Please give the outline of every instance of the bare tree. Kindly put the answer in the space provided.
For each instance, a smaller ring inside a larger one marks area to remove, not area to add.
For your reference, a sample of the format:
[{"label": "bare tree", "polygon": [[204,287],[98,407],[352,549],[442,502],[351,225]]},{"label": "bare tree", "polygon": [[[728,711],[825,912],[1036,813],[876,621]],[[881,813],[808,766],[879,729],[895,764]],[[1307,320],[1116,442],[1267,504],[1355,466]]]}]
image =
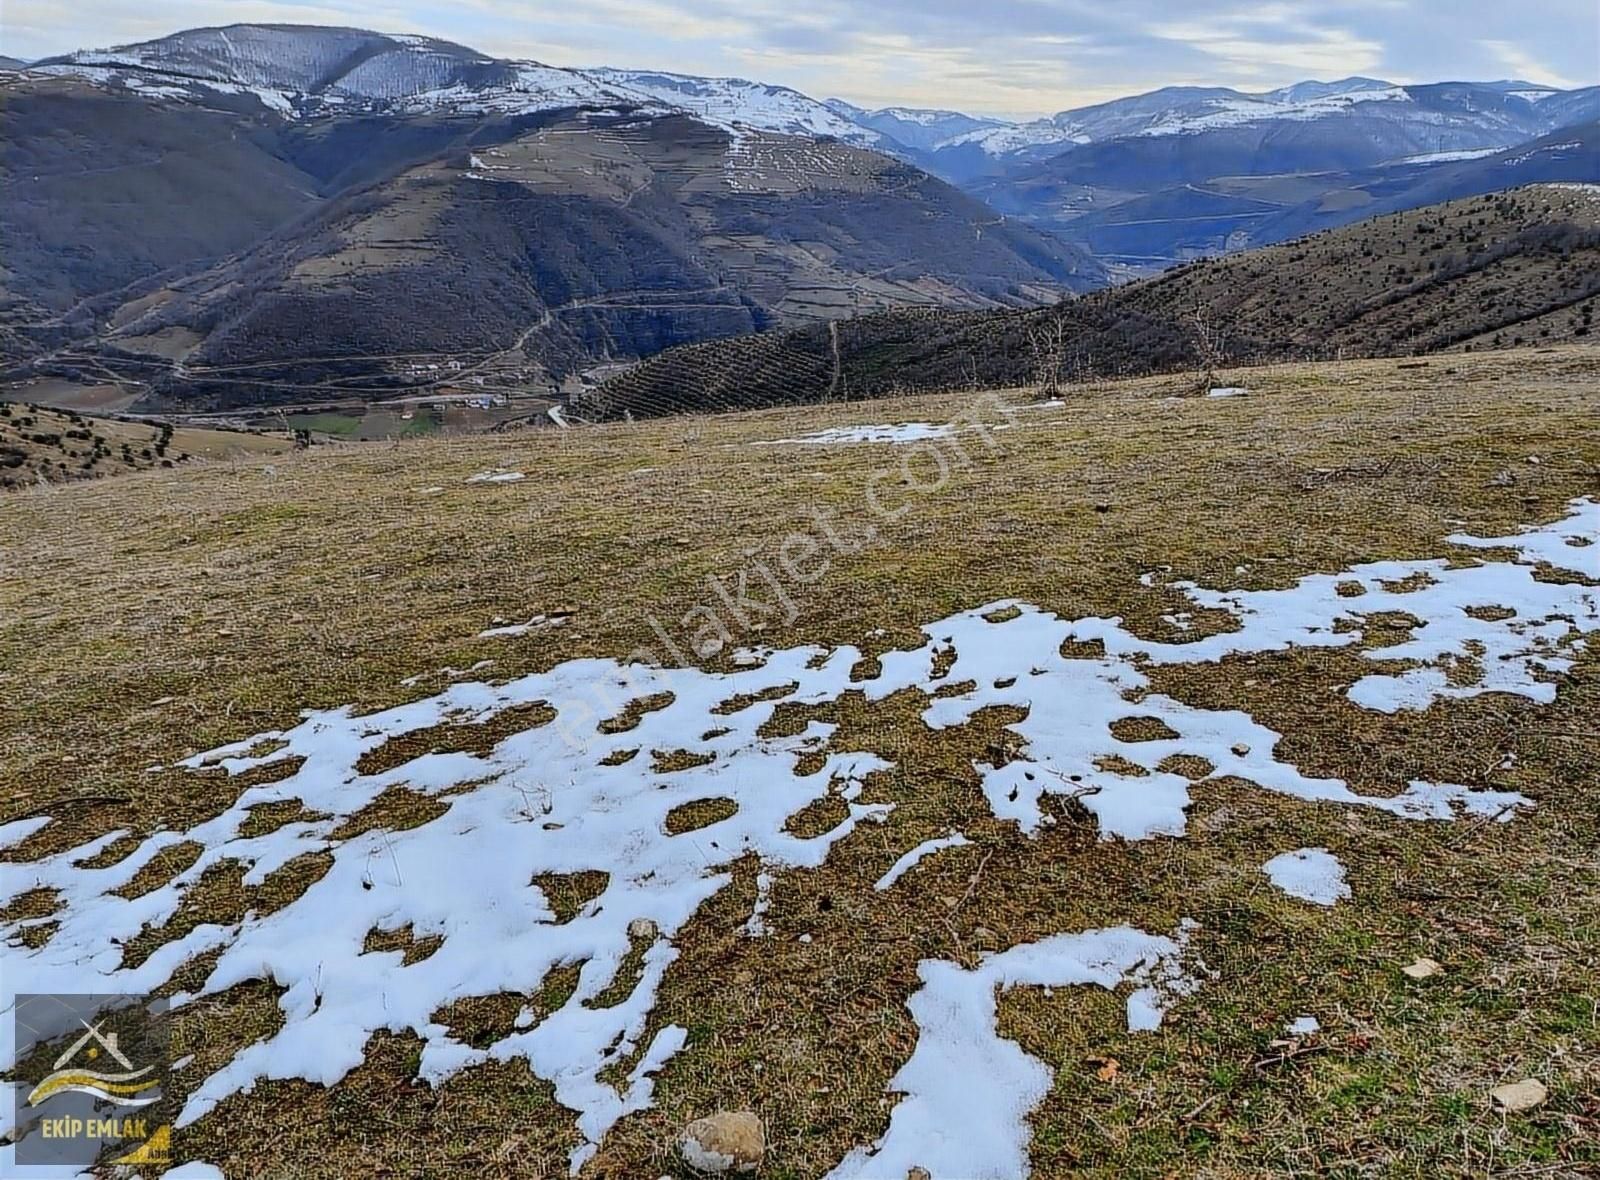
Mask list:
[{"label": "bare tree", "polygon": [[1218,384],[1217,370],[1226,362],[1226,331],[1212,323],[1202,307],[1198,305],[1187,319],[1198,365],[1197,380],[1199,391],[1204,393]]},{"label": "bare tree", "polygon": [[1042,398],[1054,397],[1060,392],[1067,335],[1067,317],[1064,311],[1058,310],[1042,325],[1029,325],[1028,340],[1032,352],[1034,377],[1037,394]]}]

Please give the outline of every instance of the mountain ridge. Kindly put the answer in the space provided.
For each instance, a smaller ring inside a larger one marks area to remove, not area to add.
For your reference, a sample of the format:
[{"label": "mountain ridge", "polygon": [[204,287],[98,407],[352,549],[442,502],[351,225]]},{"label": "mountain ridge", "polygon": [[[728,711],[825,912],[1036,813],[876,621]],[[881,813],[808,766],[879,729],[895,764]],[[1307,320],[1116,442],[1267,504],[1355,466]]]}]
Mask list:
[{"label": "mountain ridge", "polygon": [[1210,371],[1222,365],[1468,350],[1591,338],[1600,294],[1600,185],[1537,185],[1393,214],[1264,249],[1193,263],[1148,280],[1099,291],[1051,308],[991,313],[892,313],[847,321],[824,333],[809,328],[670,350],[606,381],[576,408],[596,419],[751,408],[939,390],[1034,385],[1049,393],[1066,383],[1175,371]]}]

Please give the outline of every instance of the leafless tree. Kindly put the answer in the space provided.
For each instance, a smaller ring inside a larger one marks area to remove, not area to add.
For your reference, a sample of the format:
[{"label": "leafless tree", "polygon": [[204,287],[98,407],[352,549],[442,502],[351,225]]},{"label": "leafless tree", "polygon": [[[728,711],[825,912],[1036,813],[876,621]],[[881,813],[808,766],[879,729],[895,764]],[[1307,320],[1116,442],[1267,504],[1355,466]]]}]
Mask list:
[{"label": "leafless tree", "polygon": [[1197,382],[1201,393],[1207,391],[1218,383],[1217,371],[1224,365],[1226,357],[1226,331],[1212,322],[1202,307],[1197,306],[1187,319],[1198,365]]},{"label": "leafless tree", "polygon": [[1060,393],[1067,338],[1067,314],[1058,309],[1047,321],[1040,325],[1029,325],[1028,338],[1032,355],[1036,391],[1041,398],[1053,397]]}]

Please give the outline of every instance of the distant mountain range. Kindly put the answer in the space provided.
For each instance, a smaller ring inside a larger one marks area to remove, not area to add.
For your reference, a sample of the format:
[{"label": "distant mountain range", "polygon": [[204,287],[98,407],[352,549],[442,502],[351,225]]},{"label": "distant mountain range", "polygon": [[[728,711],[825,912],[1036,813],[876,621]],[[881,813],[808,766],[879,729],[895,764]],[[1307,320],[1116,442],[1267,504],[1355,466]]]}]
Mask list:
[{"label": "distant mountain range", "polygon": [[1264,93],[1247,93],[1225,88],[1173,87],[1021,123],[968,117],[950,112],[895,109],[868,112],[835,100],[827,106],[861,127],[875,131],[918,155],[918,162],[953,180],[1008,173],[1019,161],[1033,162],[1110,140],[1194,138],[1251,127],[1260,137],[1294,124],[1308,143],[1333,135],[1342,141],[1340,164],[1374,164],[1424,153],[1498,147],[1535,137],[1559,127],[1600,117],[1600,87],[1564,92],[1517,81],[1402,86],[1372,78],[1354,77],[1335,82],[1310,81]]},{"label": "distant mountain range", "polygon": [[475,387],[559,389],[676,344],[906,307],[975,308],[1037,304],[1197,256],[1262,245],[1387,211],[1542,180],[1600,180],[1600,86],[1565,92],[1518,81],[1400,86],[1372,78],[1303,83],[1259,95],[1218,88],[1171,88],[1020,123],[945,110],[865,109],[754,81],[501,60],[438,38],[294,25],[231,25],[0,69],[6,111],[0,165],[9,200],[0,212],[0,357],[16,372],[137,382],[146,405],[282,402],[444,385],[430,365],[468,374]]}]

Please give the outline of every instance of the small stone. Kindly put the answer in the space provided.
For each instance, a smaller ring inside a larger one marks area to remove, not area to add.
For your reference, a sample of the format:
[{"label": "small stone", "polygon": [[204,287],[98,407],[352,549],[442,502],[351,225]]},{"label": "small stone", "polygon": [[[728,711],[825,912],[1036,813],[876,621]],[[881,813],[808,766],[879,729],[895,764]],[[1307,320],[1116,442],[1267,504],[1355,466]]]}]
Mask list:
[{"label": "small stone", "polygon": [[1507,1113],[1522,1113],[1533,1109],[1543,1104],[1548,1096],[1547,1087],[1538,1080],[1529,1078],[1516,1083],[1505,1084],[1491,1090],[1491,1096],[1496,1104]]},{"label": "small stone", "polygon": [[759,1117],[751,1111],[721,1112],[691,1122],[679,1138],[679,1149],[684,1161],[697,1171],[707,1174],[753,1173],[761,1163],[765,1148],[764,1127]]},{"label": "small stone", "polygon": [[1247,744],[1241,743],[1231,746],[1231,752],[1237,757],[1245,757],[1249,755],[1251,749]]},{"label": "small stone", "polygon": [[906,1180],[932,1180],[931,1175],[928,1170],[919,1166],[911,1168],[907,1174]]},{"label": "small stone", "polygon": [[658,933],[658,926],[652,919],[641,917],[633,919],[628,925],[628,934],[630,939],[641,941],[654,941]]},{"label": "small stone", "polygon": [[1413,963],[1401,968],[1402,973],[1414,980],[1424,980],[1443,973],[1445,969],[1443,965],[1432,959],[1424,957],[1418,959]]}]

